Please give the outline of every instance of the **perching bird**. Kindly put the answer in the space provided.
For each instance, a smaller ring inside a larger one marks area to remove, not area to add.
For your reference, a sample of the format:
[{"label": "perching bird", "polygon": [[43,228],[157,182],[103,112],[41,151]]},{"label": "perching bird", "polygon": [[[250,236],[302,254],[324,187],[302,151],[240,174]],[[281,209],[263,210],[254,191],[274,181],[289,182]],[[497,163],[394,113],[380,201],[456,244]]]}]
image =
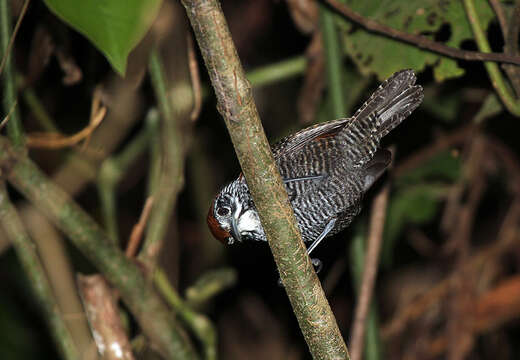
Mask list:
[{"label": "perching bird", "polygon": [[[273,154],[282,177],[304,241],[311,244],[308,248],[309,253],[325,238],[337,233],[348,226],[361,209],[361,202],[363,195],[382,174],[390,163],[391,155],[387,149],[378,149],[380,140],[398,125],[418,107],[423,99],[423,91],[421,86],[415,85],[416,77],[412,70],[402,70],[386,80],[352,117],[335,120],[309,127],[285,138],[272,147]],[[217,239],[224,243],[231,244],[248,240],[259,241],[267,240],[244,176],[240,175],[237,179],[224,187],[216,197],[209,210],[207,220],[210,230]]]}]

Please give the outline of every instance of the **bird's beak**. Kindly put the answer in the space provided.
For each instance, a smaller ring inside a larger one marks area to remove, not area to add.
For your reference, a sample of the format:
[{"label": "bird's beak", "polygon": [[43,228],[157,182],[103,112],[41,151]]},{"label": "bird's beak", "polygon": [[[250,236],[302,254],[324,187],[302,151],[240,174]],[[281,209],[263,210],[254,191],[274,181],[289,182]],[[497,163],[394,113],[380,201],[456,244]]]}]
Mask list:
[{"label": "bird's beak", "polygon": [[[231,223],[232,227],[230,231],[232,238],[237,240],[242,243],[242,239],[240,233],[238,229],[238,218],[236,218],[233,216]],[[232,241],[230,238],[229,242],[232,243]]]}]

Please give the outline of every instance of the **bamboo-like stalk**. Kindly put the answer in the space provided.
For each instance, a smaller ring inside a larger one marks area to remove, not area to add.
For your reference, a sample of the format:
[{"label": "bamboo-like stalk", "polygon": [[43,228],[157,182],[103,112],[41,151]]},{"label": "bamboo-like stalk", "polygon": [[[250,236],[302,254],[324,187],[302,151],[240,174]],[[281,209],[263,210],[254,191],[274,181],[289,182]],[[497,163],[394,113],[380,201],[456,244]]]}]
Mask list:
[{"label": "bamboo-like stalk", "polygon": [[108,281],[119,290],[123,300],[131,310],[146,335],[165,357],[169,358],[194,359],[196,355],[189,341],[184,333],[178,326],[173,315],[165,305],[137,266],[122,253],[118,248],[113,245],[102,228],[72,200],[69,195],[49,180],[27,156],[24,152],[16,151],[6,138],[0,137],[0,168],[2,175],[39,209],[54,222],[56,226],[64,232],[78,249],[105,275]]},{"label": "bamboo-like stalk", "polygon": [[224,119],[248,185],[257,208],[283,283],[303,334],[314,359],[348,359],[348,350],[338,328],[337,324],[306,251],[285,189],[278,171],[260,120],[252,95],[251,87],[242,68],[225,19],[217,0],[182,0],[185,7],[207,67],[218,101],[218,108]]}]

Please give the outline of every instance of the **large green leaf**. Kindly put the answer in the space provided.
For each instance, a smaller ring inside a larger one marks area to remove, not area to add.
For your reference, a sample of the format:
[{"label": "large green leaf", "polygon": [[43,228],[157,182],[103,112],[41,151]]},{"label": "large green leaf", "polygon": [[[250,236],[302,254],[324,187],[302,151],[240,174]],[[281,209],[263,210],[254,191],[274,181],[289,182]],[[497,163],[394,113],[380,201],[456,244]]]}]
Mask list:
[{"label": "large green leaf", "polygon": [[[439,31],[445,23],[449,28],[449,38],[444,44],[454,47],[459,47],[462,41],[473,38],[472,32],[465,13],[462,1],[458,0],[349,0],[345,1],[353,10],[366,17],[408,33],[430,35]],[[411,68],[417,71],[421,71],[428,65],[432,65],[434,69],[434,74],[437,81],[460,76],[464,73],[463,69],[459,68],[454,60],[426,51],[421,50],[414,46],[406,44],[357,28],[352,32],[345,32],[343,37],[346,49],[363,74],[376,74],[381,81],[395,72],[404,68]],[[485,29],[494,16],[487,1],[481,0],[475,2],[480,22]],[[349,24],[347,29],[352,30]]]},{"label": "large green leaf", "polygon": [[162,0],[82,0],[78,1],[64,0],[44,0],[46,4],[55,14],[72,27],[87,37],[106,57],[114,69],[123,76],[126,69],[127,56],[147,32],[159,9]]}]

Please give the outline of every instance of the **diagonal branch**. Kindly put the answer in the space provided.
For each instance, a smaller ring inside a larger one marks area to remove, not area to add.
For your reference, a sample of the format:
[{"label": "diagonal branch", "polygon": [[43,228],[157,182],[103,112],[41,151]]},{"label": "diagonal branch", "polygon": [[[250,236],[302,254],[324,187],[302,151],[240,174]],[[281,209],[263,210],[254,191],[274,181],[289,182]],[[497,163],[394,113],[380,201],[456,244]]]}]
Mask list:
[{"label": "diagonal branch", "polygon": [[219,110],[224,119],[248,185],[257,208],[283,283],[303,334],[314,359],[348,359],[348,351],[326,298],[306,251],[285,189],[277,169],[254,102],[250,84],[246,78],[224,16],[217,0],[182,0],[189,18],[211,79],[216,94]]},{"label": "diagonal branch", "polygon": [[10,182],[14,187],[34,204],[38,209],[52,220],[56,226],[66,234],[74,245],[106,276],[107,280],[119,290],[123,300],[133,313],[145,333],[162,354],[169,358],[190,359],[195,358],[194,350],[183,332],[178,326],[173,315],[165,305],[141,272],[137,265],[127,258],[116,246],[112,245],[110,240],[101,227],[74,202],[67,193],[50,181],[27,156],[24,152],[16,151],[13,146],[4,137],[0,137],[0,174]]},{"label": "diagonal branch", "polygon": [[354,11],[338,0],[324,0],[322,1],[330,6],[341,15],[347,19],[361,26],[371,32],[383,35],[399,41],[411,44],[419,48],[443,55],[452,58],[460,59],[468,61],[487,61],[507,63],[520,65],[520,56],[498,53],[487,53],[475,51],[469,51],[447,46],[441,43],[432,40],[424,36],[407,33],[393,28],[362,16]]}]

